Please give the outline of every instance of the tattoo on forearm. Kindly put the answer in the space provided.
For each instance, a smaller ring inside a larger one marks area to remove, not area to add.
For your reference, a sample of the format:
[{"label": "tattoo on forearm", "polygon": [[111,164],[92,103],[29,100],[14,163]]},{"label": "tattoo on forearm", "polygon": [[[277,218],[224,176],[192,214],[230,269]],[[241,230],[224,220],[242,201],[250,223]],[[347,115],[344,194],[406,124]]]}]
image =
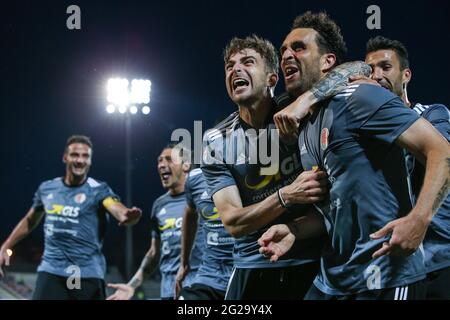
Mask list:
[{"label": "tattoo on forearm", "polygon": [[311,89],[312,94],[320,101],[331,97],[335,95],[345,88],[348,84],[349,76],[363,76],[370,77],[372,71],[370,66],[365,63],[361,61],[354,61],[341,64],[332,70]]},{"label": "tattoo on forearm", "polygon": [[[448,178],[447,178],[439,191],[435,200],[433,204],[432,210],[433,214],[437,211],[442,203],[447,197],[449,192],[450,186],[450,182]],[[449,171],[448,175],[450,175],[450,158],[445,159],[447,163],[447,167]]]},{"label": "tattoo on forearm", "polygon": [[131,281],[130,280],[129,285],[135,289],[138,287],[139,287],[141,281],[136,277],[133,277]]}]

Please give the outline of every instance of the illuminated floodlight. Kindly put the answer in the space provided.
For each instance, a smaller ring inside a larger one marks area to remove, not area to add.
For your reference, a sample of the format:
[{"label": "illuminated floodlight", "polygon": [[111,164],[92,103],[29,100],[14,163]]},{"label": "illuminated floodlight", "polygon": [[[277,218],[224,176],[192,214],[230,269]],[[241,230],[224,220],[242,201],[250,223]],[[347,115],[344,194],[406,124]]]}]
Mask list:
[{"label": "illuminated floodlight", "polygon": [[136,114],[138,112],[138,108],[137,107],[133,105],[133,106],[130,107],[130,113],[132,114]]},{"label": "illuminated floodlight", "polygon": [[148,115],[150,112],[150,107],[148,106],[143,106],[142,108],[142,112],[144,115]]},{"label": "illuminated floodlight", "polygon": [[118,109],[119,113],[123,114],[126,113],[127,109],[127,107],[122,105],[118,107]]},{"label": "illuminated floodlight", "polygon": [[124,78],[112,78],[108,80],[107,87],[107,101],[112,104],[119,106],[126,106],[129,104],[130,96],[128,88],[129,81]]},{"label": "illuminated floodlight", "polygon": [[150,99],[151,84],[150,80],[134,79],[131,83],[130,98],[130,102],[133,103],[140,103],[145,104],[149,103]]},{"label": "illuminated floodlight", "polygon": [[107,113],[111,114],[115,112],[116,108],[113,104],[109,104],[106,108]]}]

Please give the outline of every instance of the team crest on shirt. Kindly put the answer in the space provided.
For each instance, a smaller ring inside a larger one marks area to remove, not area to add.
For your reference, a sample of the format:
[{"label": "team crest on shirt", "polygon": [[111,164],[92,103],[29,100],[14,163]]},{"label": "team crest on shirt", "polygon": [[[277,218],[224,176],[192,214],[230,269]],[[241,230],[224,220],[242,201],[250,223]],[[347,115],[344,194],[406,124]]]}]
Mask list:
[{"label": "team crest on shirt", "polygon": [[320,135],[320,141],[321,149],[324,150],[328,147],[329,137],[329,132],[328,128],[323,128]]},{"label": "team crest on shirt", "polygon": [[84,193],[80,193],[78,194],[74,197],[74,201],[79,204],[82,204],[86,199],[86,195]]}]

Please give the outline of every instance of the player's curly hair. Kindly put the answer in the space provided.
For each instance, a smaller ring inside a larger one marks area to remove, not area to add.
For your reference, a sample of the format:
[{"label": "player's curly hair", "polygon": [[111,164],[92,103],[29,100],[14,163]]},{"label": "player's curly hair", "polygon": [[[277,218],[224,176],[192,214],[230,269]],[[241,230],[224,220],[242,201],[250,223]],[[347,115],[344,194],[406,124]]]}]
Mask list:
[{"label": "player's curly hair", "polygon": [[400,70],[402,71],[407,68],[409,68],[408,52],[404,44],[397,40],[393,40],[382,36],[377,36],[369,39],[366,45],[366,55],[372,52],[380,50],[393,50],[397,55],[399,59],[400,65]]},{"label": "player's curly hair", "polygon": [[332,53],[336,56],[336,63],[337,65],[343,62],[347,49],[346,44],[342,35],[340,27],[324,12],[316,13],[308,11],[301,15],[297,16],[294,20],[291,30],[299,28],[310,28],[315,30],[318,34],[316,38],[316,42],[319,48],[319,54]]},{"label": "player's curly hair", "polygon": [[231,40],[223,51],[223,55],[225,64],[228,62],[231,56],[243,50],[248,49],[252,49],[259,53],[265,61],[266,65],[266,70],[274,73],[278,73],[279,66],[277,52],[275,48],[271,42],[256,35],[252,33],[252,35],[242,38],[235,37]]},{"label": "player's curly hair", "polygon": [[88,146],[92,149],[93,147],[93,145],[90,138],[84,135],[72,135],[67,139],[64,151],[66,153],[68,149],[68,148],[71,144],[78,143],[84,144]]}]

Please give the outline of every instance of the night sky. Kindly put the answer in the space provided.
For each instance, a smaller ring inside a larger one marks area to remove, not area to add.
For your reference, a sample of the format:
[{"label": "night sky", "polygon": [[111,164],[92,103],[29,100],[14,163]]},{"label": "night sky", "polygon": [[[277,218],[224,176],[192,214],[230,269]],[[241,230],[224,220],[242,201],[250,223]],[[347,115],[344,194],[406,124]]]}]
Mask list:
[{"label": "night sky", "polygon": [[[244,36],[254,33],[271,40],[278,49],[288,31],[295,16],[307,10],[326,10],[341,27],[349,50],[347,60],[364,59],[366,39],[376,35],[382,35],[402,41],[409,50],[413,79],[409,87],[410,100],[425,103],[438,103],[450,104],[449,67],[450,38],[449,33],[450,10],[447,1],[252,1],[19,1],[1,6],[1,93],[0,100],[2,145],[0,195],[2,200],[0,238],[1,243],[30,207],[33,194],[42,181],[64,175],[62,159],[63,147],[68,136],[76,133],[90,135],[94,144],[94,156],[90,176],[107,182],[120,195],[125,196],[125,135],[124,116],[106,114],[106,82],[109,77],[146,78],[152,80],[151,115],[133,117],[132,139],[133,159],[133,203],[144,210],[144,217],[135,228],[135,255],[137,264],[149,245],[148,221],[151,204],[163,192],[156,169],[156,159],[162,147],[169,142],[171,132],[177,128],[193,129],[193,120],[203,120],[203,131],[236,109],[227,96],[224,81],[222,50],[233,36]],[[123,264],[124,230],[111,223],[105,243],[105,251],[109,264]],[[28,259],[32,248],[42,247],[42,223],[31,237],[18,246],[17,252]],[[73,3],[81,8],[81,30],[68,30],[66,26],[66,8]],[[368,30],[366,9],[372,3],[381,7],[381,30]],[[283,80],[277,85],[277,92],[283,91]]]}]

